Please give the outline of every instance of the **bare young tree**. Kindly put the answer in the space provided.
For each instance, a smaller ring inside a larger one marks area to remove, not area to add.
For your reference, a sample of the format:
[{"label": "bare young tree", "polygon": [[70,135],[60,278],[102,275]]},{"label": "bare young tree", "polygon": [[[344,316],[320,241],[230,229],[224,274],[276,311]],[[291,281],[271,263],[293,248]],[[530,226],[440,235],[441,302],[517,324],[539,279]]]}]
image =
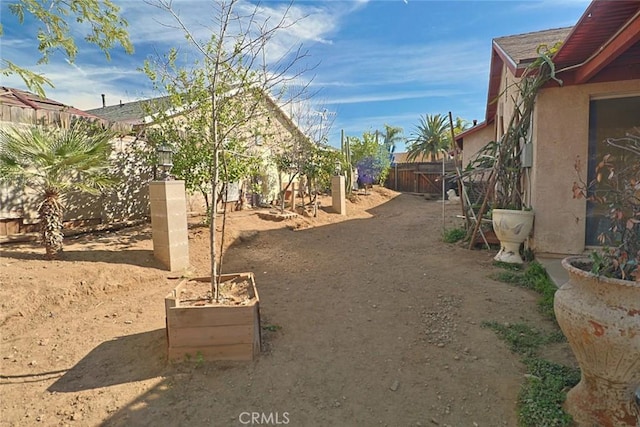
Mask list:
[{"label": "bare young tree", "polygon": [[[212,160],[208,166],[213,207],[210,211],[211,276],[214,299],[219,300],[219,266],[222,262],[225,217],[223,213],[222,234],[219,254],[215,233],[217,222],[216,208],[221,177],[227,175],[230,158],[239,159],[249,155],[247,150],[257,136],[266,141],[278,141],[282,151],[298,152],[304,144],[306,137],[300,132],[288,136],[271,134],[269,103],[285,108],[287,103],[305,96],[307,85],[296,93],[290,93],[291,81],[299,84],[302,75],[313,68],[303,64],[307,54],[300,45],[289,49],[273,60],[270,49],[279,33],[285,32],[299,23],[300,19],[292,17],[290,4],[276,17],[269,13],[259,4],[247,9],[247,3],[236,0],[219,0],[211,2],[212,22],[210,37],[205,40],[199,40],[194,29],[182,18],[171,0],[157,0],[149,3],[168,13],[176,28],[181,30],[199,58],[187,67],[180,65],[179,51],[173,48],[160,62],[145,64],[145,70],[158,88],[167,92],[174,112],[180,110],[181,120],[161,120],[165,126],[179,127],[182,132],[195,132],[200,140],[198,147],[202,154]],[[234,156],[225,156],[230,146],[234,146]]]}]

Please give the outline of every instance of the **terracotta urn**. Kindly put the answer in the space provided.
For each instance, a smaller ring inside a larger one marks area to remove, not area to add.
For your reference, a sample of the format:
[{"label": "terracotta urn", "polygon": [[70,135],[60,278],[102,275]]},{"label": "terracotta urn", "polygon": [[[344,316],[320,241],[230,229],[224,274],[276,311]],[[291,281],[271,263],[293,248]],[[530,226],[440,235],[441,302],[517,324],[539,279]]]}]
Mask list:
[{"label": "terracotta urn", "polygon": [[527,238],[532,230],[534,217],[534,212],[530,210],[492,209],[492,220],[494,232],[500,241],[500,250],[494,259],[501,262],[519,264],[524,263],[519,253],[520,246]]},{"label": "terracotta urn", "polygon": [[590,259],[583,257],[568,257],[561,262],[569,274],[569,280],[555,294],[554,309],[558,323],[567,339],[581,369],[581,381],[567,393],[565,407],[578,426],[640,426],[640,414],[638,403],[640,388],[640,282],[627,281],[600,277],[581,268],[590,268]]}]

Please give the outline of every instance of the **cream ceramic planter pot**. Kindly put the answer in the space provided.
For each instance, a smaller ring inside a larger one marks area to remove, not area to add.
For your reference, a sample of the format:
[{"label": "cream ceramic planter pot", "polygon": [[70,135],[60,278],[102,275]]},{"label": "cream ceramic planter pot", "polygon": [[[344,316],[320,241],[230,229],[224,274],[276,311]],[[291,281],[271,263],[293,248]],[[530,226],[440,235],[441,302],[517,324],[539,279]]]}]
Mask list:
[{"label": "cream ceramic planter pot", "polygon": [[579,426],[594,426],[611,427],[640,425],[640,413],[636,395],[640,390],[640,283],[600,277],[577,267],[580,263],[589,265],[589,259],[582,257],[564,258],[562,264],[569,274],[569,280],[555,293],[554,308],[557,320],[575,355],[581,370],[581,382],[568,392],[565,407]]},{"label": "cream ceramic planter pot", "polygon": [[502,209],[492,209],[492,217],[493,229],[500,242],[501,249],[494,258],[497,261],[508,263],[522,264],[523,261],[519,254],[520,246],[528,237],[533,227],[534,213],[533,211]]}]

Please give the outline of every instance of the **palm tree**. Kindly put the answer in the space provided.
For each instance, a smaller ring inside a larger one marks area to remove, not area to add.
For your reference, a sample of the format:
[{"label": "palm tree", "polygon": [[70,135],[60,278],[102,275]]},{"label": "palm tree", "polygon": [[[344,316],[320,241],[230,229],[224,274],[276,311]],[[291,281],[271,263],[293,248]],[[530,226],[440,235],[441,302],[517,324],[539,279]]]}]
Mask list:
[{"label": "palm tree", "polygon": [[458,117],[455,118],[454,125],[454,135],[458,135],[458,134],[463,132],[471,127],[471,125],[469,121],[465,120],[458,116]]},{"label": "palm tree", "polygon": [[403,134],[403,128],[401,127],[391,126],[385,123],[385,129],[383,133],[384,141],[384,145],[387,150],[392,154],[395,150],[396,144],[405,141]]},{"label": "palm tree", "polygon": [[64,196],[73,190],[95,194],[115,183],[109,176],[112,131],[100,129],[85,122],[77,121],[67,129],[36,127],[24,128],[0,129],[0,181],[29,188],[35,191],[40,200],[38,211],[40,222],[41,243],[46,249],[46,259],[54,259],[63,248],[63,230]]},{"label": "palm tree", "polygon": [[447,149],[451,139],[449,125],[445,117],[439,114],[433,115],[426,114],[425,116],[420,118],[420,122],[416,127],[414,132],[409,139],[408,155],[407,158],[411,161],[416,159],[421,155],[425,156],[429,155],[432,162],[440,149]]}]

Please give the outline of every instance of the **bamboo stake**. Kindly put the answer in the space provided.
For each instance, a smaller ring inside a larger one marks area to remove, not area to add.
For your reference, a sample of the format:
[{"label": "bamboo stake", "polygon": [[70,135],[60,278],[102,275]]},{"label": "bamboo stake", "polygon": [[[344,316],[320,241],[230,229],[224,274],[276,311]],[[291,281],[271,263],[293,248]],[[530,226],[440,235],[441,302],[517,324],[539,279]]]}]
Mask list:
[{"label": "bamboo stake", "polygon": [[[497,175],[493,168],[490,173],[489,180],[488,188],[477,216],[473,231],[470,238],[469,250],[473,249],[475,243],[475,239],[478,232],[481,226],[482,218],[487,208],[488,200],[489,200],[495,184],[495,178]],[[489,246],[483,233],[483,238],[489,250]]]}]

